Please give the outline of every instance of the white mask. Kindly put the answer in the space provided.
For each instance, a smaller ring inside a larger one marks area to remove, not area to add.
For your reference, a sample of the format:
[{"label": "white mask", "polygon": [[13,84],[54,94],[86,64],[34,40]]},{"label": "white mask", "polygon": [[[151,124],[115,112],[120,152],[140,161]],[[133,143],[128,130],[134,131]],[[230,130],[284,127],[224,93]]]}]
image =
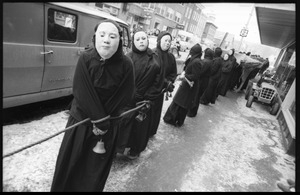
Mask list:
[{"label": "white mask", "polygon": [[165,35],[161,38],[160,42],[160,46],[163,51],[165,51],[169,49],[171,45],[171,39],[170,35]]},{"label": "white mask", "polygon": [[145,51],[147,49],[148,45],[148,38],[146,33],[142,31],[138,32],[134,35],[134,44],[136,48],[140,51]]},{"label": "white mask", "polygon": [[109,59],[117,50],[119,45],[120,37],[118,29],[115,25],[109,22],[104,22],[99,25],[95,34],[95,46],[97,51],[101,57],[105,59]]},{"label": "white mask", "polygon": [[228,60],[229,57],[228,54],[225,54],[223,57],[223,58],[225,61]]}]

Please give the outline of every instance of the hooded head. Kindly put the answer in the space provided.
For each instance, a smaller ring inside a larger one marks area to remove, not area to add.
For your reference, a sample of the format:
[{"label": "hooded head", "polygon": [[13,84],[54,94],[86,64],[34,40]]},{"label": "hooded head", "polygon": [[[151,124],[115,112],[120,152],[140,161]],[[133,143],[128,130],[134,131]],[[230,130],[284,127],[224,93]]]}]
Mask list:
[{"label": "hooded head", "polygon": [[193,61],[193,59],[197,58],[201,58],[202,54],[202,46],[201,48],[200,43],[199,45],[198,43],[194,45],[190,50],[188,57],[190,56],[191,57],[187,59],[185,63],[186,66],[189,62]]},{"label": "hooded head", "polygon": [[120,54],[122,53],[122,32],[120,27],[115,21],[111,20],[105,20],[96,25],[94,29],[95,33],[93,37],[93,42],[96,49],[99,55],[104,59],[108,59],[110,58],[117,53]]},{"label": "hooded head", "polygon": [[217,47],[214,52],[215,57],[220,57],[222,54],[222,49],[219,47]]},{"label": "hooded head", "polygon": [[171,45],[172,37],[170,33],[166,31],[161,31],[163,32],[160,32],[157,38],[157,48],[161,49],[163,51],[168,51],[168,49],[169,49]]},{"label": "hooded head", "polygon": [[235,52],[235,49],[231,48],[233,49],[230,49],[228,53],[230,55],[228,56],[233,56]]},{"label": "hooded head", "polygon": [[214,53],[212,49],[208,48],[206,48],[204,52],[204,58],[209,59],[211,59],[212,61]]},{"label": "hooded head", "polygon": [[223,57],[223,58],[226,62],[229,58],[229,54],[225,53]]},{"label": "hooded head", "polygon": [[145,31],[139,30],[141,31],[137,31],[133,34],[132,39],[132,50],[137,53],[142,53],[146,51],[148,47],[149,43],[149,40],[147,35]]},{"label": "hooded head", "polygon": [[194,45],[190,50],[189,54],[192,56],[199,54],[202,54],[202,46],[201,48],[200,43],[199,45],[198,43]]}]

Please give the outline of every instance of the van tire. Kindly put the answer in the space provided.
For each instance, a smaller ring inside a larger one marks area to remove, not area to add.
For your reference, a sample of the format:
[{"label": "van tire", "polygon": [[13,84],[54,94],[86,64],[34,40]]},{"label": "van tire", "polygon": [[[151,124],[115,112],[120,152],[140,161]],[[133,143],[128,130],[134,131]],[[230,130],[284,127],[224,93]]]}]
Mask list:
[{"label": "van tire", "polygon": [[276,115],[278,111],[280,106],[278,102],[274,103],[276,104],[273,104],[270,110],[270,114],[272,115]]},{"label": "van tire", "polygon": [[250,95],[247,101],[246,106],[247,107],[251,108],[252,104],[254,100],[254,96],[252,95]]}]

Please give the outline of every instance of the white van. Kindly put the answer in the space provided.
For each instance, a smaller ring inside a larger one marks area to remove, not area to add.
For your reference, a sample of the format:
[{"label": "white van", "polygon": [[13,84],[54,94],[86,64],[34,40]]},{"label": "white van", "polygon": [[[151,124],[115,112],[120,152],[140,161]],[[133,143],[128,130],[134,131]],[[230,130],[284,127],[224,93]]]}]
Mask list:
[{"label": "white van", "polygon": [[37,2],[35,3],[3,3],[3,108],[7,108],[71,95],[72,91],[73,76],[78,59],[81,52],[92,44],[92,37],[94,32],[94,28],[99,21],[105,19],[112,19],[119,23],[123,31],[123,47],[126,51],[130,46],[129,28],[127,23],[107,13],[85,5],[81,3],[47,3]]}]

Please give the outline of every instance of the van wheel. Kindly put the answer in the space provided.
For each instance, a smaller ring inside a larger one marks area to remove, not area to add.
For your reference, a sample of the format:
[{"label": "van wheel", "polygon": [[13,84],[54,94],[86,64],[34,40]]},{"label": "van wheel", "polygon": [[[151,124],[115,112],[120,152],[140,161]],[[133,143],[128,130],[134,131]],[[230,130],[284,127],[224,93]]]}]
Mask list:
[{"label": "van wheel", "polygon": [[278,111],[280,106],[278,102],[274,104],[273,104],[270,110],[270,114],[272,115],[276,115]]},{"label": "van wheel", "polygon": [[254,100],[254,96],[252,95],[250,95],[247,101],[246,106],[247,107],[251,108],[249,107],[251,107]]}]

